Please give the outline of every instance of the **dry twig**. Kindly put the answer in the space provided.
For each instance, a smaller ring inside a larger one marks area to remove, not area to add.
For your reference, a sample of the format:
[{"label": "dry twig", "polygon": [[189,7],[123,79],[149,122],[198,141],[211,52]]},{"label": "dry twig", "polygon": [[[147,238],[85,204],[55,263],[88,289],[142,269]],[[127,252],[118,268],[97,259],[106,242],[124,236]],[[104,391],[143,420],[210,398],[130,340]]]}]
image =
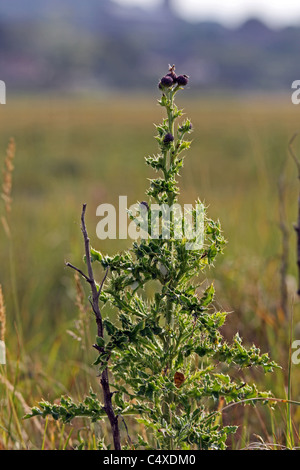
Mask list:
[{"label": "dry twig", "polygon": [[[108,270],[107,270],[99,288],[97,286],[94,276],[92,265],[90,250],[90,242],[87,231],[85,222],[86,204],[84,204],[82,209],[81,220],[81,228],[83,235],[85,248],[85,252],[88,275],[85,274],[79,269],[70,263],[65,264],[79,273],[90,285],[92,294],[91,305],[95,316],[97,327],[97,336],[103,338],[104,336],[102,317],[99,305],[99,297],[108,273]],[[109,420],[112,429],[114,445],[115,450],[121,450],[120,435],[118,416],[115,415],[112,404],[112,394],[110,390],[110,386],[108,376],[108,369],[107,366],[101,374],[101,380],[100,380],[103,392],[104,402],[104,408]],[[104,353],[105,349],[95,344],[93,347],[98,350],[100,354]]]},{"label": "dry twig", "polygon": [[[298,296],[300,296],[300,190],[299,188],[298,205],[298,216],[297,225],[294,226],[297,236],[297,255],[298,277]],[[289,143],[289,151],[296,165],[298,172],[298,178],[300,182],[300,162],[295,153],[293,149],[293,144],[298,134],[294,134]]]}]

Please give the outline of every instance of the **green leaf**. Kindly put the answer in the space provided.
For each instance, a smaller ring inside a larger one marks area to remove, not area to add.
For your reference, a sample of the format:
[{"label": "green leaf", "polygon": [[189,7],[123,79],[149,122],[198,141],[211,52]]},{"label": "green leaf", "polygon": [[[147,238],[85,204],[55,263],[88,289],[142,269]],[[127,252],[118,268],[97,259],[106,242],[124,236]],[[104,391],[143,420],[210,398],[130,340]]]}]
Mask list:
[{"label": "green leaf", "polygon": [[96,339],[96,343],[99,347],[103,348],[105,345],[105,343],[104,338],[97,336]]},{"label": "green leaf", "polygon": [[91,260],[92,262],[96,261],[101,262],[103,259],[103,255],[98,251],[92,248],[90,250],[91,256]]},{"label": "green leaf", "polygon": [[206,307],[211,304],[212,300],[213,301],[215,290],[213,284],[211,284],[205,291],[200,300],[200,302],[201,306]]},{"label": "green leaf", "polygon": [[103,325],[109,335],[112,336],[117,330],[117,329],[113,324],[112,322],[107,319],[106,318],[103,322]]}]

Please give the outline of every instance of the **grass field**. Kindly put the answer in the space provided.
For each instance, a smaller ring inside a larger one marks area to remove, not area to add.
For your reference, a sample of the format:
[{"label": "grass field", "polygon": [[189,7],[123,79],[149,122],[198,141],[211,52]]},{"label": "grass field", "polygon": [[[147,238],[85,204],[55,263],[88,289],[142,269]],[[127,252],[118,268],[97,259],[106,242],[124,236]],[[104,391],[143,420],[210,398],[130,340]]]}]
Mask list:
[{"label": "grass field", "polygon": [[[154,124],[161,122],[162,112],[153,96],[139,97],[110,96],[91,99],[16,98],[0,109],[0,146],[2,167],[8,141],[12,135],[18,145],[14,162],[12,211],[9,217],[10,238],[1,227],[0,276],[6,307],[7,325],[6,330],[7,366],[0,366],[0,444],[2,448],[70,448],[84,438],[93,449],[96,436],[107,433],[105,426],[87,428],[83,422],[73,427],[64,427],[51,421],[22,421],[27,406],[33,406],[42,398],[53,400],[65,392],[77,400],[88,392],[90,385],[97,391],[97,377],[91,364],[95,354],[90,346],[95,335],[93,317],[88,312],[84,321],[76,304],[76,288],[73,274],[64,267],[65,259],[81,265],[83,250],[79,221],[82,202],[88,204],[87,221],[92,244],[103,252],[113,253],[130,245],[130,241],[101,241],[96,238],[96,207],[103,202],[117,204],[119,195],[127,195],[129,205],[144,199],[151,174],[144,161],[145,155],[157,153]],[[254,378],[261,387],[272,390],[274,396],[285,398],[288,392],[289,318],[285,318],[281,305],[280,273],[282,250],[282,234],[280,227],[279,181],[283,182],[286,222],[290,231],[287,284],[289,293],[288,306],[294,317],[293,338],[300,339],[299,303],[297,299],[296,240],[293,225],[297,217],[298,182],[296,168],[287,151],[289,139],[300,129],[299,109],[287,100],[271,97],[216,99],[189,96],[184,103],[179,99],[194,127],[193,143],[186,159],[180,183],[182,203],[193,203],[198,196],[208,205],[211,218],[219,218],[228,243],[223,256],[219,258],[214,269],[208,275],[215,280],[218,302],[224,310],[232,312],[224,329],[224,335],[229,338],[238,330],[247,344],[254,342],[282,366],[282,370],[270,375],[255,373]],[[299,446],[300,409],[294,406],[291,411],[294,430],[294,443],[287,429],[287,407],[279,404],[274,411],[259,405],[257,411],[239,407],[229,410],[224,419],[241,426],[231,446],[241,449],[254,442]],[[300,365],[292,365],[292,399],[299,400]],[[300,142],[295,141],[295,150],[300,150]],[[3,204],[0,215],[6,213]]]}]

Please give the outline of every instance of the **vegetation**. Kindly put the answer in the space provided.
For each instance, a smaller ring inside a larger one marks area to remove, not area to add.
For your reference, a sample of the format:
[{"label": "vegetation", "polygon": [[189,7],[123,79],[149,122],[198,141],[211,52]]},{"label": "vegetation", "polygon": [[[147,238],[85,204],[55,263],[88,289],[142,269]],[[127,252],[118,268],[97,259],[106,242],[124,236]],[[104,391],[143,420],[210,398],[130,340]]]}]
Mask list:
[{"label": "vegetation", "polygon": [[[95,393],[77,405],[69,398],[62,397],[59,405],[42,402],[26,417],[49,416],[67,423],[76,417],[89,417],[93,422],[109,417],[115,450],[121,450],[119,423],[128,414],[134,415],[154,435],[146,440],[139,436],[139,445],[147,448],[166,449],[224,449],[227,437],[236,428],[218,424],[220,413],[211,413],[205,399],[237,401],[271,397],[269,393],[257,391],[256,385],[232,379],[225,373],[232,363],[241,367],[261,366],[267,373],[277,366],[266,354],[260,355],[260,350],[254,346],[247,351],[237,333],[232,344],[226,343],[219,332],[228,314],[219,311],[213,306],[214,292],[213,283],[207,287],[195,284],[194,278],[212,264],[225,243],[219,223],[208,219],[203,205],[198,201],[191,211],[193,230],[196,224],[196,235],[192,239],[194,245],[191,250],[187,230],[182,231],[183,220],[186,229],[186,213],[180,215],[172,210],[178,199],[179,190],[176,179],[183,164],[183,153],[191,144],[184,138],[192,131],[192,125],[188,119],[177,125],[177,120],[182,114],[175,103],[175,94],[189,83],[186,75],[176,75],[174,65],[158,84],[162,94],[159,104],[165,108],[167,116],[157,128],[160,153],[145,160],[156,172],[161,171],[162,177],[152,179],[148,191],[149,203],[140,204],[138,215],[144,207],[147,221],[144,233],[129,251],[109,257],[91,248],[85,223],[86,204],[83,208],[81,224],[85,245],[86,274],[68,262],[67,266],[78,272],[91,287],[91,305],[98,326],[95,347],[99,354],[94,364],[99,366],[104,402],[97,400]],[[103,318],[98,301],[117,307],[116,321],[112,322],[110,316]],[[92,263],[99,262],[107,272],[100,284],[95,281]],[[152,299],[143,298],[146,284],[156,280],[156,291]],[[156,222],[157,234],[153,236],[153,202],[161,207]],[[141,228],[138,216],[129,212],[131,219]],[[203,225],[197,220],[199,207],[203,213]],[[172,211],[167,218],[163,210],[163,205]],[[109,271],[112,275],[106,284],[106,278]],[[181,233],[176,237],[178,226]]]},{"label": "vegetation", "polygon": [[[26,102],[17,103],[9,110],[2,138],[3,147],[12,131],[18,144],[15,164],[13,208],[9,222],[18,293],[12,288],[14,270],[7,269],[1,279],[7,311],[6,339],[8,346],[8,365],[1,369],[2,396],[7,406],[1,409],[1,439],[5,448],[19,447],[65,448],[83,445],[90,449],[107,441],[105,425],[82,423],[70,425],[46,419],[44,430],[36,419],[24,422],[21,418],[28,410],[28,403],[43,397],[50,402],[64,392],[74,397],[74,404],[98,386],[93,367],[85,366],[94,359],[87,346],[92,343],[93,316],[87,324],[82,313],[87,310],[78,283],[77,300],[80,307],[79,317],[74,324],[74,289],[66,272],[62,273],[62,259],[81,259],[82,241],[76,233],[79,206],[82,200],[91,200],[89,226],[96,225],[93,208],[112,194],[127,193],[129,197],[144,193],[141,175],[149,176],[142,166],[141,157],[147,145],[151,154],[152,144],[148,137],[148,124],[159,112],[157,107],[141,119],[141,110],[148,108],[140,101],[131,107],[129,120],[122,101],[102,105],[101,111],[89,103],[63,103],[52,106],[36,101],[29,117]],[[272,390],[275,396],[284,396],[286,384],[288,324],[280,309],[279,273],[280,231],[277,225],[277,182],[286,153],[288,138],[294,130],[294,110],[270,104],[264,108],[261,102],[257,108],[245,102],[228,107],[228,103],[209,103],[201,102],[201,117],[198,103],[190,105],[195,129],[193,146],[194,156],[181,179],[182,196],[195,199],[198,193],[210,203],[209,212],[224,217],[225,232],[229,242],[224,254],[224,260],[208,273],[214,278],[219,291],[216,301],[228,305],[227,311],[235,310],[223,328],[223,334],[230,340],[237,329],[249,343],[256,342],[283,366],[283,371],[272,374],[272,379],[255,372],[253,376],[256,383]],[[234,415],[225,413],[226,421],[239,425],[243,432],[228,443],[233,447],[244,447],[253,441],[253,434],[261,434],[264,445],[295,445],[277,411],[267,411],[264,428],[260,413],[266,414],[267,407],[256,415],[248,415],[246,409]],[[296,210],[293,195],[297,190],[292,168],[287,171],[291,185],[285,193],[289,220],[293,221]],[[130,445],[140,435],[146,440],[144,423],[137,425],[130,417],[125,421],[130,432],[130,441],[124,426],[123,439]],[[124,174],[130,175],[135,183],[125,192]],[[102,251],[114,252],[116,242],[105,242]],[[3,265],[9,266],[8,250],[2,250]],[[104,310],[105,316],[114,315],[107,304]],[[3,246],[8,243],[7,233],[2,232]],[[117,131],[120,143],[115,142],[112,127]],[[173,386],[172,393],[179,394],[182,389]],[[93,247],[100,242],[91,234]],[[153,286],[149,285],[145,291],[153,295]],[[15,122],[15,111],[19,113],[19,122]],[[94,399],[92,394],[87,400],[87,406]],[[297,423],[297,414],[293,413],[293,422]],[[289,290],[294,280],[289,277]],[[21,240],[28,240],[28,245],[21,244]],[[17,316],[17,304],[22,315]],[[195,185],[195,175],[200,175]],[[223,406],[218,401],[214,407]],[[93,152],[91,145],[98,145]]]}]

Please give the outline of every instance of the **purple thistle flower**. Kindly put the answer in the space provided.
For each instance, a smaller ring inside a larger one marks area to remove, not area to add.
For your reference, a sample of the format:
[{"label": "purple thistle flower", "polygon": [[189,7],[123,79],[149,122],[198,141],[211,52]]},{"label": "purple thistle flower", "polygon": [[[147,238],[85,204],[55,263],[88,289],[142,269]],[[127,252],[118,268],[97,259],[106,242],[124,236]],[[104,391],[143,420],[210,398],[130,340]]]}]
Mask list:
[{"label": "purple thistle flower", "polygon": [[186,86],[188,84],[189,78],[187,75],[179,75],[176,80],[177,84],[180,86]]},{"label": "purple thistle flower", "polygon": [[168,88],[172,86],[174,83],[173,78],[170,76],[167,75],[163,77],[162,78],[159,84],[159,88],[164,87]]},{"label": "purple thistle flower", "polygon": [[167,133],[164,137],[163,142],[165,143],[163,144],[168,144],[174,141],[174,137],[171,133]]}]

